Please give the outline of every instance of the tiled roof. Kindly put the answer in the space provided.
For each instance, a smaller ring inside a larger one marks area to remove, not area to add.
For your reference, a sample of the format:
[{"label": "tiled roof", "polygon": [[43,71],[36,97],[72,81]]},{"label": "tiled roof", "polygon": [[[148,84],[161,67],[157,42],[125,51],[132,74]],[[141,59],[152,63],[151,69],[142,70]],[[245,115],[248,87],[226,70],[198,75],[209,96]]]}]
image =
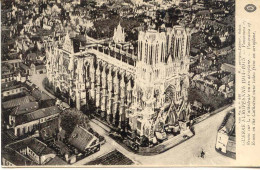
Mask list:
[{"label": "tiled roof", "polygon": [[14,150],[17,151],[24,149],[30,144],[31,140],[31,138],[27,138],[25,139],[21,139],[23,140],[16,141],[6,146],[6,147]]},{"label": "tiled roof", "polygon": [[44,92],[39,90],[39,89],[36,88],[31,91],[32,92],[32,96],[36,98],[36,100],[44,100],[53,99]]},{"label": "tiled roof", "polygon": [[27,148],[28,147],[35,153],[39,156],[54,153],[56,152],[51,149],[44,143],[33,137],[29,137],[29,138],[24,139],[13,143],[7,146],[9,147],[6,148],[14,149],[12,150],[19,151],[21,149]]},{"label": "tiled roof", "polygon": [[18,118],[17,117],[16,125],[18,125],[33,121],[34,120],[36,120],[46,117],[53,115],[54,115],[61,112],[61,110],[56,106],[51,106],[51,107],[40,109],[33,112],[22,115]]},{"label": "tiled roof", "polygon": [[6,148],[2,150],[2,158],[4,158],[13,164],[17,166],[33,165],[37,165],[36,164],[25,156],[24,156],[21,154],[11,149],[6,149]]},{"label": "tiled roof", "polygon": [[235,122],[235,118],[233,114],[231,114],[227,120],[226,124],[224,125],[226,129],[228,134],[232,132],[234,128]]},{"label": "tiled roof", "polygon": [[219,129],[221,129],[225,127],[226,131],[227,134],[230,135],[234,132],[235,124],[235,113],[232,111],[228,113],[225,117]]},{"label": "tiled roof", "polygon": [[13,142],[18,139],[18,137],[14,135],[13,129],[9,129],[4,132],[2,130],[1,134],[2,136],[1,135],[2,138],[2,142],[1,140],[2,144],[2,147]]},{"label": "tiled roof", "polygon": [[69,143],[81,151],[85,151],[86,148],[95,137],[95,136],[82,127],[78,126],[76,126],[69,139]]},{"label": "tiled roof", "polygon": [[4,64],[3,65],[1,69],[2,74],[6,73],[10,73],[11,71],[11,69],[8,65]]},{"label": "tiled roof", "polygon": [[11,87],[11,88],[18,85],[23,84],[20,82],[14,81],[10,81],[8,82],[2,83],[1,86],[1,91],[5,91]]},{"label": "tiled roof", "polygon": [[26,96],[24,97],[18,98],[7,101],[2,103],[3,108],[5,109],[9,109],[23,104],[35,101],[35,98],[31,96]]},{"label": "tiled roof", "polygon": [[60,149],[61,154],[68,154],[69,155],[70,154],[70,150],[67,146],[67,145],[60,141],[55,141],[55,145]]},{"label": "tiled roof", "polygon": [[114,150],[107,154],[101,157],[100,157],[97,159],[86,164],[89,165],[131,165],[135,163],[130,159],[124,155],[120,152],[116,150]]},{"label": "tiled roof", "polygon": [[61,158],[57,156],[55,157],[51,160],[44,165],[68,165],[68,163],[61,159]]},{"label": "tiled roof", "polygon": [[207,59],[205,59],[201,61],[201,63],[208,67],[212,64],[212,61]]},{"label": "tiled roof", "polygon": [[43,100],[39,103],[42,103],[40,104],[42,109],[43,108],[54,106],[56,101],[55,99],[49,99],[47,100]]},{"label": "tiled roof", "polygon": [[26,65],[22,63],[21,62],[20,67],[24,70],[29,70],[30,68]]},{"label": "tiled roof", "polygon": [[[39,140],[32,139],[29,145],[28,146],[32,151],[38,155],[42,155],[40,154],[48,147],[46,145],[38,141]],[[51,151],[50,149],[49,151]]]},{"label": "tiled roof", "polygon": [[36,60],[37,56],[36,53],[29,53],[27,56],[28,59],[32,60]]},{"label": "tiled roof", "polygon": [[51,97],[44,92],[39,90],[39,89],[36,88],[32,90],[32,96],[35,97],[36,100],[46,100],[53,99]]},{"label": "tiled roof", "polygon": [[19,115],[31,112],[37,110],[39,107],[38,102],[30,102],[28,103],[27,103],[20,105],[13,109],[13,110],[10,115]]},{"label": "tiled roof", "polygon": [[35,66],[36,70],[46,69],[46,66],[44,65],[39,65]]},{"label": "tiled roof", "polygon": [[230,73],[235,74],[235,66],[230,64],[224,63],[221,65],[221,69],[225,71],[232,72]]}]

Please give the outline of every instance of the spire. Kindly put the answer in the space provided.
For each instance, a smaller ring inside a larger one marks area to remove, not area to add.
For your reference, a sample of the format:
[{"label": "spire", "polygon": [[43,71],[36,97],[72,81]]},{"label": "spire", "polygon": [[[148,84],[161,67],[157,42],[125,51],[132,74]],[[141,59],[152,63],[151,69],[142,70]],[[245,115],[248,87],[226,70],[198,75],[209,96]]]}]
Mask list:
[{"label": "spire", "polygon": [[70,37],[68,30],[67,31],[66,36],[65,36],[63,45],[63,49],[66,51],[71,52],[69,53],[74,53],[74,48],[73,43]]},{"label": "spire", "polygon": [[115,43],[121,43],[125,42],[125,34],[124,29],[121,25],[119,21],[119,25],[114,29],[114,34],[113,39]]}]

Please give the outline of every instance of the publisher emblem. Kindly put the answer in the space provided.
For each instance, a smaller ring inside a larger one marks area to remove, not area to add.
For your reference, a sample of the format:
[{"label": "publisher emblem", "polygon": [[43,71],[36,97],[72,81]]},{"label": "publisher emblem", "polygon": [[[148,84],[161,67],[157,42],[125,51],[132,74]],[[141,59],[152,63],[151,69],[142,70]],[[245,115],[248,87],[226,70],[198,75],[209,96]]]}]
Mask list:
[{"label": "publisher emblem", "polygon": [[256,6],[253,4],[247,4],[244,9],[248,12],[250,12],[250,13],[255,11],[256,10]]}]

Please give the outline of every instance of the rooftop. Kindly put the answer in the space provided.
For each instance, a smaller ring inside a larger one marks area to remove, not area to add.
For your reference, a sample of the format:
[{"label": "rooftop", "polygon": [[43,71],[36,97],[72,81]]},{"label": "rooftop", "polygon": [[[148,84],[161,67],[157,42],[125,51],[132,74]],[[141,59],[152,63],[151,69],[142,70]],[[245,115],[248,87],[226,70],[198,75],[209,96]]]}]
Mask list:
[{"label": "rooftop", "polygon": [[19,117],[19,119],[17,119],[16,124],[17,125],[23,124],[29,122],[40,119],[46,117],[53,115],[54,115],[61,112],[61,110],[56,106],[51,106],[51,107],[40,109],[30,113],[24,114]]},{"label": "rooftop", "polygon": [[51,149],[44,143],[37,139],[33,137],[30,137],[19,141],[17,141],[9,145],[7,145],[7,148],[9,148],[15,151],[19,151],[20,150],[28,147],[35,153],[40,156],[43,155],[51,154],[52,153],[56,153]]},{"label": "rooftop", "polygon": [[227,129],[226,130],[226,132],[229,136],[233,134],[235,126],[235,113],[234,111],[230,111],[229,114],[228,112],[222,123],[219,129],[219,130],[223,128]]},{"label": "rooftop", "polygon": [[23,84],[23,83],[15,81],[8,81],[10,82],[2,83],[1,86],[1,90],[2,92],[5,91],[17,88],[22,86]]},{"label": "rooftop", "polygon": [[45,164],[46,165],[58,165],[59,166],[63,165],[67,165],[69,164],[60,158],[61,157],[55,156],[54,158]]},{"label": "rooftop", "polygon": [[85,151],[85,149],[95,137],[95,136],[82,127],[80,126],[76,126],[69,139],[69,143],[80,150],[81,151]]},{"label": "rooftop", "polygon": [[48,147],[47,146],[47,145],[43,143],[38,140],[37,141],[34,137],[33,139],[35,139],[31,141],[29,146],[28,147],[34,152],[38,155],[45,155],[53,153],[55,153],[55,151],[54,151]]},{"label": "rooftop", "polygon": [[43,63],[42,65],[37,65],[35,66],[36,70],[46,69],[46,67]]},{"label": "rooftop", "polygon": [[221,65],[221,69],[225,71],[232,72],[230,73],[235,74],[235,66],[227,63],[224,63]]},{"label": "rooftop", "polygon": [[5,109],[10,109],[20,105],[32,102],[36,101],[35,100],[35,98],[31,96],[26,96],[24,97],[18,98],[7,101],[2,103],[2,107]]},{"label": "rooftop", "polygon": [[31,92],[32,96],[37,100],[46,100],[53,99],[51,97],[44,92],[38,89],[39,88],[34,88]]},{"label": "rooftop", "polygon": [[39,106],[38,102],[30,102],[28,103],[22,104],[14,108],[10,115],[14,115],[15,116],[31,112],[36,110],[40,107]]},{"label": "rooftop", "polygon": [[4,158],[13,164],[17,166],[32,165],[36,165],[36,164],[25,156],[11,149],[8,149],[6,148],[2,150],[2,158]]},{"label": "rooftop", "polygon": [[135,163],[130,159],[124,155],[120,152],[116,150],[113,151],[95,160],[88,163],[86,164],[89,165],[131,165]]},{"label": "rooftop", "polygon": [[21,63],[20,66],[23,70],[29,70],[30,69],[29,66],[25,65],[26,64]]}]

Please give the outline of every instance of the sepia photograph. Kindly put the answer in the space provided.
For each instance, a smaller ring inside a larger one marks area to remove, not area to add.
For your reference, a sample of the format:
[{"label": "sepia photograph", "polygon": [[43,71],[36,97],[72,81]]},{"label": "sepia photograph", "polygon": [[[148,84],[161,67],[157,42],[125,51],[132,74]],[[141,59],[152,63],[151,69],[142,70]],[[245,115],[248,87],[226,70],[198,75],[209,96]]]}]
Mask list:
[{"label": "sepia photograph", "polygon": [[[236,121],[236,54],[236,0],[3,0],[1,5],[1,167],[68,167],[125,167],[166,166],[170,167],[181,166],[236,166],[237,152]],[[242,10],[250,14],[259,9],[250,4]]]}]

